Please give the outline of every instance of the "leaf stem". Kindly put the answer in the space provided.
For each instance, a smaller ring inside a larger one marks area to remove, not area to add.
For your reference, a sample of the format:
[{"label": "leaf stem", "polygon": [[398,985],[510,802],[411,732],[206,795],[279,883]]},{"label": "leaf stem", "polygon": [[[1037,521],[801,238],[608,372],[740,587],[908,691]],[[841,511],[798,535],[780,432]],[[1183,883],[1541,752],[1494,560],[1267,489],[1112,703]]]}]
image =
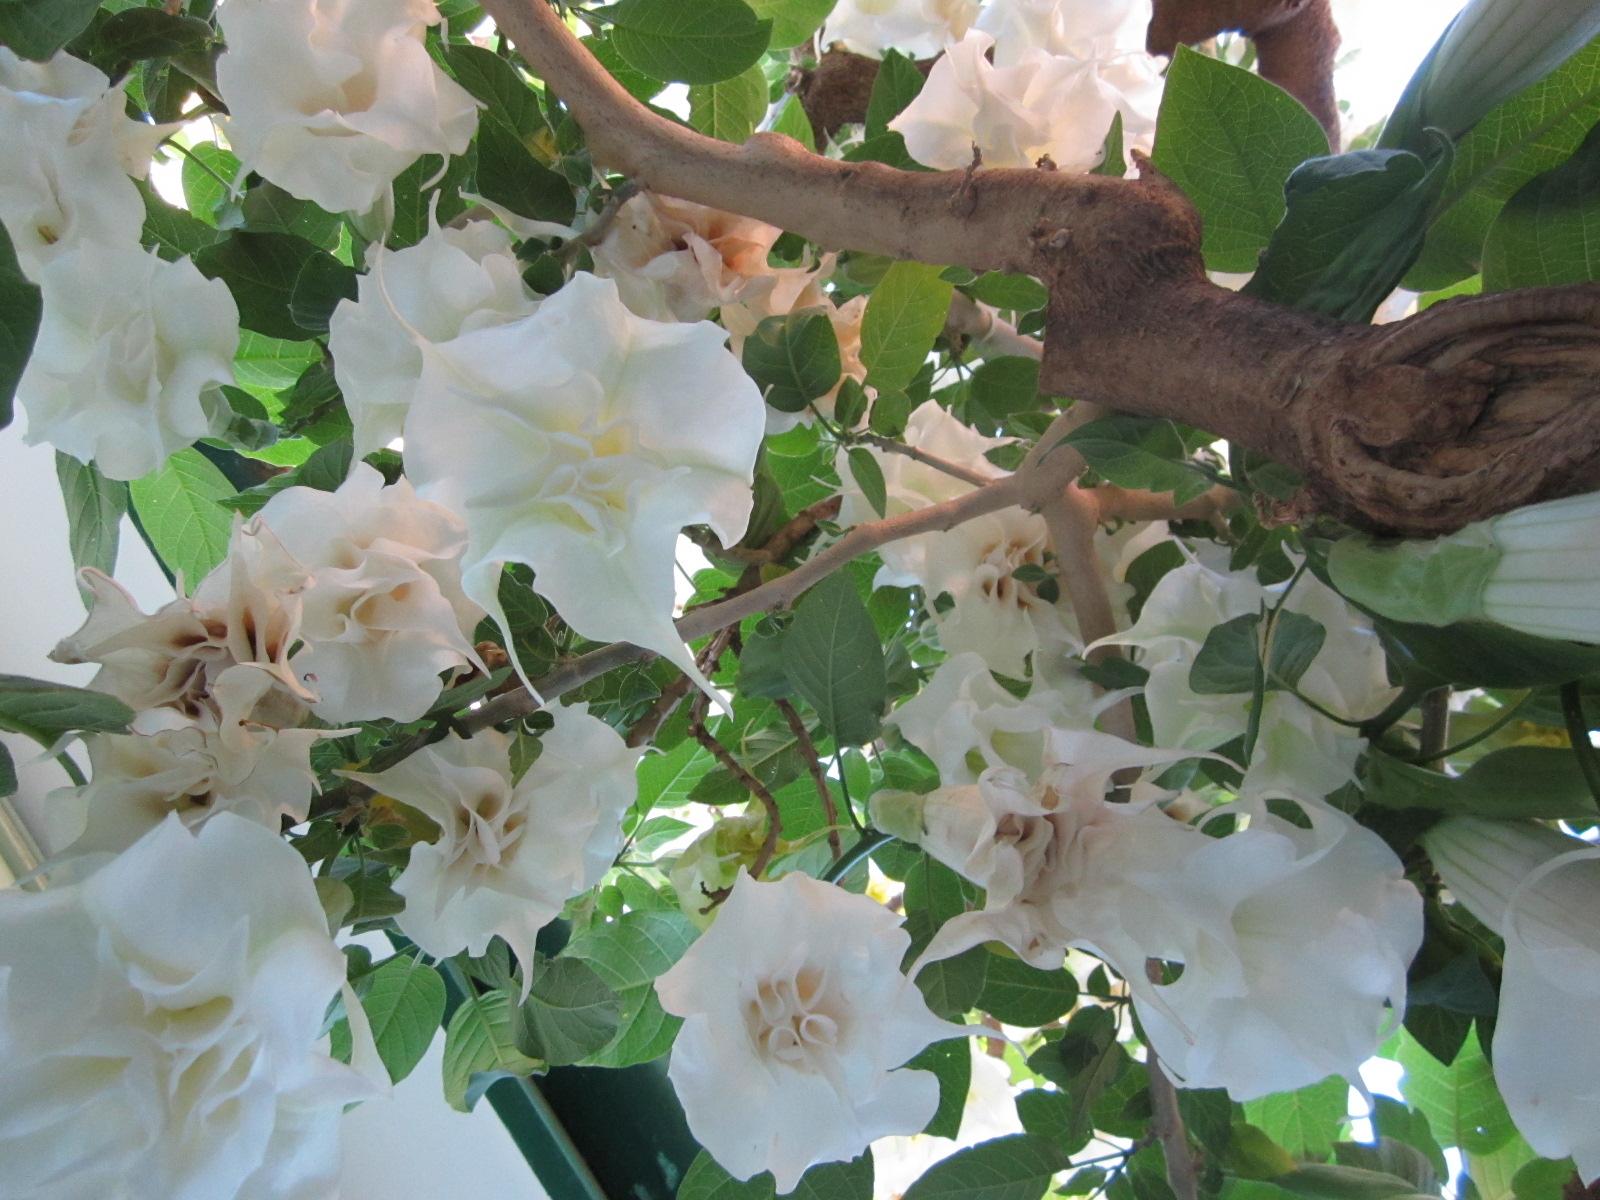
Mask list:
[{"label": "leaf stem", "polygon": [[864,828],[861,833],[859,840],[830,865],[821,877],[823,882],[836,883],[885,843],[895,840],[892,835],[870,828]]}]

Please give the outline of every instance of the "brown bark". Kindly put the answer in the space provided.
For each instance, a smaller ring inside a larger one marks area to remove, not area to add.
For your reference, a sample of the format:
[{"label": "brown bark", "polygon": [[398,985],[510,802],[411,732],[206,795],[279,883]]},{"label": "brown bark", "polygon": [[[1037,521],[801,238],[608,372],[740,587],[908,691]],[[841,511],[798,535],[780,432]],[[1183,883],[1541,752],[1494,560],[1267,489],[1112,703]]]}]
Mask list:
[{"label": "brown bark", "polygon": [[[823,54],[814,67],[794,72],[792,89],[800,100],[815,133],[817,149],[822,149],[830,137],[846,124],[865,122],[872,91],[881,65],[880,60],[835,47]],[[926,78],[936,59],[915,60],[916,67]]]},{"label": "brown bark", "polygon": [[1525,504],[1600,486],[1600,286],[1536,289],[1450,301],[1393,326],[1355,326],[1241,297],[1207,282],[1200,253],[1200,220],[1181,192],[1147,166],[1138,180],[1020,169],[919,173],[828,160],[779,135],[756,135],[740,147],[702,137],[638,105],[583,49],[543,0],[487,0],[486,7],[532,67],[570,107],[587,134],[594,158],[654,190],[757,217],[827,246],[984,270],[1020,271],[1041,278],[1052,291],[1040,385],[1043,392],[1200,427],[1277,459],[1305,476],[1309,494],[1292,516],[1318,508],[1362,526],[1428,536]]},{"label": "brown bark", "polygon": [[1154,0],[1153,16],[1147,35],[1147,48],[1153,54],[1172,55],[1177,45],[1202,42],[1224,31],[1240,31],[1255,40],[1260,75],[1297,97],[1323,126],[1336,153],[1341,146],[1340,122],[1332,78],[1340,38],[1331,9],[1331,0]]}]

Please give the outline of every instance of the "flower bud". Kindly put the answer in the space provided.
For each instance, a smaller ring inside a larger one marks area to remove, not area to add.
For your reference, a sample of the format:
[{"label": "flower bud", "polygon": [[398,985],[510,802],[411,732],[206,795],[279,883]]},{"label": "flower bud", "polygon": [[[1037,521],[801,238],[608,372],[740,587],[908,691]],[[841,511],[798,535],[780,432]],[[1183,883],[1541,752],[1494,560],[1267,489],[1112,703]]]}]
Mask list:
[{"label": "flower bud", "polygon": [[731,887],[741,869],[754,865],[765,836],[766,818],[759,812],[723,817],[688,845],[679,856],[669,873],[669,879],[677,894],[682,911],[701,928],[709,926],[713,917],[712,894]]}]

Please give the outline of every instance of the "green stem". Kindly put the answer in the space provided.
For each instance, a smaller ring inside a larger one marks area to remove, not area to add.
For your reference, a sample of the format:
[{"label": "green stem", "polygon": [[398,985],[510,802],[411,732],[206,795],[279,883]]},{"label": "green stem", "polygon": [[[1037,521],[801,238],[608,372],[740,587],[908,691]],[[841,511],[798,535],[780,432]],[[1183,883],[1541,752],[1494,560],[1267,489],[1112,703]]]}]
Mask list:
[{"label": "green stem", "polygon": [[1590,727],[1583,710],[1581,696],[1581,685],[1577,680],[1562,685],[1560,694],[1567,732],[1585,780],[1596,802],[1600,804],[1600,759],[1590,739]]},{"label": "green stem", "polygon": [[1418,765],[1448,758],[1489,738],[1509,724],[1529,701],[1534,693],[1530,690],[1511,706],[1504,708],[1491,724],[1478,733],[1462,740],[1435,753],[1421,755],[1405,760]]},{"label": "green stem", "polygon": [[871,828],[863,830],[860,839],[838,858],[821,877],[824,882],[836,883],[879,848],[886,843],[894,840],[893,836]]},{"label": "green stem", "polygon": [[87,785],[87,780],[82,771],[71,757],[66,752],[56,755],[56,760],[77,787],[83,787]]}]

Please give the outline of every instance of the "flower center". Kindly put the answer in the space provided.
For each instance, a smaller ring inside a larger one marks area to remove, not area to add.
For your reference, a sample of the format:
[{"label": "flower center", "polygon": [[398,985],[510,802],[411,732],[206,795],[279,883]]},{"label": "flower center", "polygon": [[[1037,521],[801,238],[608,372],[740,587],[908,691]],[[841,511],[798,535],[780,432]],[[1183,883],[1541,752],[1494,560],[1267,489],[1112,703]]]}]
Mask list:
[{"label": "flower center", "polygon": [[820,1057],[838,1049],[841,1022],[837,1014],[830,1012],[826,970],[806,965],[790,976],[762,980],[745,1004],[746,1025],[759,1051],[775,1062],[804,1069],[817,1070]]}]

